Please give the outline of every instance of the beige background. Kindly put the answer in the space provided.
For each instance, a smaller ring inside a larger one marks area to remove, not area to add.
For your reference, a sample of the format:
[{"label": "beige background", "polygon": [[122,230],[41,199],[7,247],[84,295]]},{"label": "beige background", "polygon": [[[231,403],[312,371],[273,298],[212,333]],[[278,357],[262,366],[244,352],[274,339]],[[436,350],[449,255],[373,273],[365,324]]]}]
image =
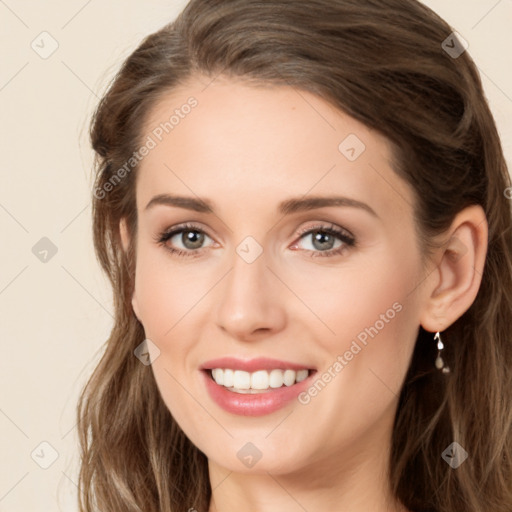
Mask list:
[{"label": "beige background", "polygon": [[[135,48],[143,36],[159,28],[177,14],[187,1],[82,0],[37,2],[33,1],[0,0],[1,64],[0,68],[1,148],[0,228],[1,232],[0,299],[1,375],[0,424],[2,451],[0,481],[0,512],[76,510],[77,450],[75,407],[78,393],[95,364],[112,323],[110,291],[93,254],[90,223],[91,153],[88,145],[87,124],[91,112],[120,62]],[[486,91],[500,131],[509,165],[512,161],[512,0],[429,0],[424,2],[444,17],[469,43],[469,50],[480,69]],[[57,249],[57,254],[48,253],[44,263],[31,250],[38,243],[39,252],[48,249],[40,238],[47,237]],[[59,44],[57,50],[45,60],[31,48],[32,43],[40,53],[51,50],[52,38]],[[45,30],[52,36],[38,36]]]}]

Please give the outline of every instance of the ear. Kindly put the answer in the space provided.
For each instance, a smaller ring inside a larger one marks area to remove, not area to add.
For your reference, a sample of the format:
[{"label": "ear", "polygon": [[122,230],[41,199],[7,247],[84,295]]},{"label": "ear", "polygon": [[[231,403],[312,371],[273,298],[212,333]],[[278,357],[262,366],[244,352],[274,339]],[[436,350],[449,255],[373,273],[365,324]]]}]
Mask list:
[{"label": "ear", "polygon": [[130,239],[129,230],[128,232],[127,222],[125,217],[122,217],[119,223],[119,228],[120,236],[123,248],[125,252],[127,251]]},{"label": "ear", "polygon": [[430,275],[426,301],[420,319],[420,323],[425,330],[432,332],[442,331],[452,324],[469,309],[476,297],[481,283],[488,243],[488,225],[485,213],[480,205],[472,205],[458,213],[447,233],[448,241],[440,250],[440,255],[436,257],[437,267]]},{"label": "ear", "polygon": [[[119,229],[121,241],[124,252],[126,252],[128,249],[130,241],[130,235],[127,224],[126,220],[127,219],[123,217],[120,221],[119,225]],[[136,291],[135,286],[133,292],[131,301],[133,310],[136,316],[140,320],[139,309],[136,295]]]}]

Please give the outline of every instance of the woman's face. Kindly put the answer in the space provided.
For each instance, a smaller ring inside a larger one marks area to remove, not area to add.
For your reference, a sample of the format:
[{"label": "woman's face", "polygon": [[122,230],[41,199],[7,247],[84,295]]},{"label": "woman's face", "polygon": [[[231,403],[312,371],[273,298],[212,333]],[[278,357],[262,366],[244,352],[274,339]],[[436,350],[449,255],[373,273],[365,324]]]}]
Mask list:
[{"label": "woman's face", "polygon": [[[389,147],[382,136],[313,95],[287,87],[258,88],[227,79],[208,82],[197,78],[173,92],[155,107],[145,127],[136,192],[138,217],[136,282],[133,305],[153,352],[152,369],[165,404],[185,433],[213,464],[231,471],[282,474],[313,467],[346,468],[367,459],[385,458],[400,389],[411,357],[419,325],[423,272],[414,230],[411,189],[391,170]],[[212,381],[212,369],[220,384]]]}]

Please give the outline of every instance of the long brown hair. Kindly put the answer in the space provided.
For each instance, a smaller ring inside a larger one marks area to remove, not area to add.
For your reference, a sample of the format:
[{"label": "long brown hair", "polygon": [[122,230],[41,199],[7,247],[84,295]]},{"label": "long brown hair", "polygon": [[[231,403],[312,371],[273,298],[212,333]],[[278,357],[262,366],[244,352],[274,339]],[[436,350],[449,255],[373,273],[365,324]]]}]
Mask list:
[{"label": "long brown hair", "polygon": [[[511,512],[512,506],[512,213],[506,190],[511,184],[495,123],[485,98],[478,72],[467,51],[456,57],[442,46],[453,30],[429,8],[414,0],[192,0],[175,21],[145,39],[124,63],[97,108],[91,126],[91,141],[97,157],[93,207],[94,244],[97,256],[112,285],[115,305],[115,322],[103,356],[83,392],[78,409],[82,463],[79,481],[80,510],[110,512],[207,511],[211,495],[206,458],[185,436],[161,400],[151,369],[134,358],[134,350],[144,339],[144,330],[131,309],[137,223],[135,200],[136,165],[128,169],[125,164],[142,143],[142,128],[149,110],[167,93],[197,73],[212,79],[220,74],[256,84],[287,85],[316,94],[387,137],[393,146],[394,171],[412,187],[416,198],[414,210],[418,238],[425,255],[431,254],[433,237],[449,228],[456,214],[470,204],[482,205],[489,225],[488,251],[479,292],[472,306],[442,334],[450,376],[434,370],[435,348],[431,335],[421,328],[396,412],[389,469],[393,492],[405,506],[414,511],[461,512]],[[440,455],[455,440],[469,452],[469,458],[454,471]],[[126,218],[132,241],[126,252],[122,250],[118,221]]]}]

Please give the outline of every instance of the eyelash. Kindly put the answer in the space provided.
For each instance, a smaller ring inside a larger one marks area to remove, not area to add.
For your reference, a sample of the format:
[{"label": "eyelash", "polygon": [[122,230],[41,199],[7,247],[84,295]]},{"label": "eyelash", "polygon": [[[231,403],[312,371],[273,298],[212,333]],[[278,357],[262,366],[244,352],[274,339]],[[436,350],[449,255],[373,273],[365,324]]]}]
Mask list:
[{"label": "eyelash", "polygon": [[[341,230],[332,225],[329,226],[319,225],[303,229],[297,234],[301,240],[305,235],[319,232],[334,236],[343,242],[343,245],[335,249],[331,249],[327,251],[318,251],[306,250],[310,257],[331,257],[336,256],[348,249],[356,246],[356,242],[355,237],[349,235],[346,230]],[[172,228],[161,233],[155,237],[155,241],[171,253],[180,257],[198,257],[203,248],[192,250],[182,250],[167,246],[167,241],[177,234],[189,231],[205,234],[206,236],[210,236],[206,232],[197,225],[187,223]]]}]

